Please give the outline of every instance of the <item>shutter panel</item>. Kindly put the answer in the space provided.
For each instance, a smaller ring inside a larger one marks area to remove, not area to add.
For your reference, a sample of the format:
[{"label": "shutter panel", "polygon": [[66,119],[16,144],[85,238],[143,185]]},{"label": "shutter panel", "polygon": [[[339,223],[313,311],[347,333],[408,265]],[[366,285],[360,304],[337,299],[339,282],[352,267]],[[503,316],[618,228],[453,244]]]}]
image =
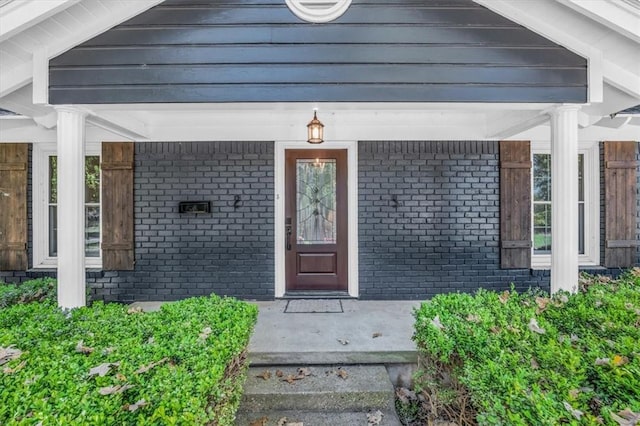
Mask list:
[{"label": "shutter panel", "polygon": [[29,144],[22,144],[13,143],[9,144],[0,144],[0,270],[26,270],[28,266],[27,243],[27,201],[28,157]]},{"label": "shutter panel", "polygon": [[636,176],[638,164],[636,158],[637,146],[636,142],[604,142],[605,182],[605,267],[632,267],[636,262],[636,247],[638,243],[636,236],[637,194],[637,183]]},{"label": "shutter panel", "polygon": [[530,268],[531,260],[531,157],[529,141],[500,141],[500,228],[501,268],[506,269]]},{"label": "shutter panel", "polygon": [[133,191],[134,144],[130,141],[120,143],[102,143],[102,165],[101,163],[102,179],[102,257],[104,270],[133,270],[135,261],[134,254]]}]

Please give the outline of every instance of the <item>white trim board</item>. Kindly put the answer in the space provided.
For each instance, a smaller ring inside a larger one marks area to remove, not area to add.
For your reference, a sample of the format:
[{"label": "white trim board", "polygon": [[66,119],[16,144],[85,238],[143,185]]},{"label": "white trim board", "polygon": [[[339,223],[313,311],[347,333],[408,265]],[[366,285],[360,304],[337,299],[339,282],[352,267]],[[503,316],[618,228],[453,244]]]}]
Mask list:
[{"label": "white trim board", "polygon": [[358,171],[357,152],[358,146],[356,141],[347,141],[325,142],[319,145],[312,145],[302,141],[276,141],[274,150],[275,158],[275,169],[274,173],[275,189],[274,201],[275,205],[275,243],[274,247],[275,253],[275,297],[280,298],[284,296],[286,289],[285,258],[285,248],[284,244],[285,234],[285,150],[290,149],[347,149],[348,183],[348,255],[348,294],[352,297],[359,297],[358,256]]}]

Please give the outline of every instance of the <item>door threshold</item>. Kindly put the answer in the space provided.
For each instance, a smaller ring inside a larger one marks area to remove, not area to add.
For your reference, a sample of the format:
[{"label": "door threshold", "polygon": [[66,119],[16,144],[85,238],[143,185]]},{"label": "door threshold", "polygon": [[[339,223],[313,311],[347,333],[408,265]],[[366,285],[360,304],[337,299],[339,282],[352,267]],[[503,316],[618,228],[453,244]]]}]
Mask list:
[{"label": "door threshold", "polygon": [[284,294],[283,299],[356,299],[348,294],[348,292],[344,291],[289,291]]}]

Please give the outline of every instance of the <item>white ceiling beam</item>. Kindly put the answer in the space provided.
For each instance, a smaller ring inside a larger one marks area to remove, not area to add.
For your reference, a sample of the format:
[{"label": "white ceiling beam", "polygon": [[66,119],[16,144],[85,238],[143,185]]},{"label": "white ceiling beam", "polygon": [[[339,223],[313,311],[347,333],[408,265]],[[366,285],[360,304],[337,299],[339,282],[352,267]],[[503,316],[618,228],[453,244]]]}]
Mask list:
[{"label": "white ceiling beam", "polygon": [[605,82],[630,95],[637,99],[640,103],[640,62],[637,66],[637,72],[635,73],[629,71],[609,61],[604,61],[604,72]]},{"label": "white ceiling beam", "polygon": [[33,26],[79,2],[81,0],[48,0],[46,1],[13,1],[0,8],[0,42],[7,40],[12,36]]},{"label": "white ceiling beam", "polygon": [[615,2],[609,0],[599,1],[571,0],[555,0],[560,3],[578,12],[587,16],[595,21],[620,34],[635,41],[640,44],[640,8],[635,10],[630,6],[625,7],[624,3],[619,1]]},{"label": "white ceiling beam", "polygon": [[33,66],[32,61],[26,61],[19,66],[8,70],[1,68],[0,79],[0,98],[2,98],[17,90],[21,89],[23,87],[28,85],[31,81]]},{"label": "white ceiling beam", "polygon": [[496,114],[491,114],[487,115],[486,138],[489,139],[503,140],[536,127],[548,121],[549,117],[545,111],[536,111],[532,112],[516,112]]},{"label": "white ceiling beam", "polygon": [[149,126],[144,122],[133,117],[122,114],[89,111],[89,115],[87,117],[87,122],[108,131],[122,136],[131,140],[145,140],[150,138]]}]

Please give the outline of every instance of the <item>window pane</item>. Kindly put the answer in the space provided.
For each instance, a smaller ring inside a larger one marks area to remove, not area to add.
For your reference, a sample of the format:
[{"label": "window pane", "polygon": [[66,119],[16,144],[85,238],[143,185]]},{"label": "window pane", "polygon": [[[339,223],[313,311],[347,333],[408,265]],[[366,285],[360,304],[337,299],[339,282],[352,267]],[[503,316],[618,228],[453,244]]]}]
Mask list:
[{"label": "window pane", "polygon": [[53,257],[57,257],[57,206],[49,206],[49,232],[48,236],[49,244],[49,256]]},{"label": "window pane", "polygon": [[336,219],[335,215],[336,205],[336,159],[297,159],[296,163],[297,183],[297,244],[336,244]]},{"label": "window pane", "polygon": [[551,158],[549,154],[534,154],[533,159],[533,195],[534,201],[551,201],[551,177],[550,166]]},{"label": "window pane", "polygon": [[57,156],[49,156],[49,178],[50,176],[49,185],[49,203],[57,203]]},{"label": "window pane", "polygon": [[584,201],[584,156],[583,154],[579,154],[578,159],[578,181],[579,201]]},{"label": "window pane", "polygon": [[536,204],[534,207],[534,254],[547,254],[551,252],[551,204]]},{"label": "window pane", "polygon": [[100,206],[87,206],[85,209],[85,257],[100,257]]},{"label": "window pane", "polygon": [[578,235],[579,239],[579,254],[585,254],[585,204],[581,202],[578,206],[579,222],[578,221],[579,231]]},{"label": "window pane", "polygon": [[100,160],[99,156],[87,156],[85,160],[85,203],[100,203]]}]

